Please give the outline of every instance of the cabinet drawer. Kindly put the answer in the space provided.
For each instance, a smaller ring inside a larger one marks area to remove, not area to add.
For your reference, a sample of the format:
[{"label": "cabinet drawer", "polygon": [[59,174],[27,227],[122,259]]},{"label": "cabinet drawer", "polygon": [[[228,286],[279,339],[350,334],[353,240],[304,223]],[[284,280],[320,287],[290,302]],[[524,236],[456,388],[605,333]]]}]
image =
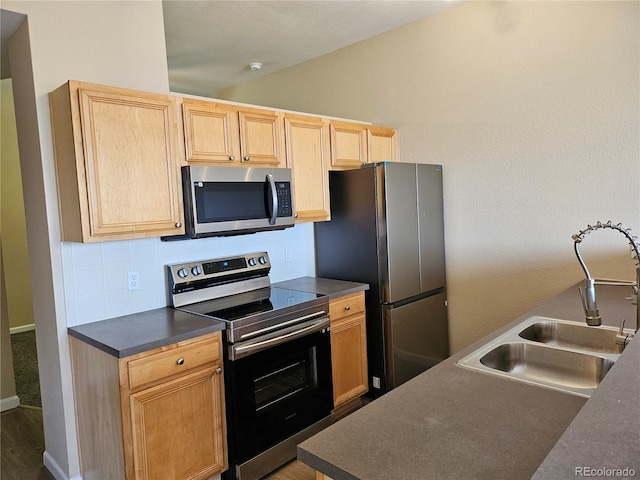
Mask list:
[{"label": "cabinet drawer", "polygon": [[332,323],[342,318],[364,312],[365,308],[365,303],[364,292],[357,292],[359,293],[349,295],[335,299],[330,302],[330,317]]},{"label": "cabinet drawer", "polygon": [[177,374],[184,373],[206,364],[220,361],[220,343],[219,336],[212,338],[186,345],[133,360],[128,362],[129,388],[133,389],[142,385],[152,383]]}]

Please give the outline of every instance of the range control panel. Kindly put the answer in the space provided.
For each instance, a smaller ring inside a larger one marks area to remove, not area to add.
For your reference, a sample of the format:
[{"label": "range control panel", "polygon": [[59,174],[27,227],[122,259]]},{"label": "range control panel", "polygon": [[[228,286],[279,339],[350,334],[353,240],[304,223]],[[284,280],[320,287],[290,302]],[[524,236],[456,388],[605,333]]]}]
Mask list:
[{"label": "range control panel", "polygon": [[253,272],[264,271],[269,271],[271,266],[267,251],[238,256],[213,259],[201,261],[167,265],[173,284],[189,282],[198,280],[232,278],[252,275]]}]

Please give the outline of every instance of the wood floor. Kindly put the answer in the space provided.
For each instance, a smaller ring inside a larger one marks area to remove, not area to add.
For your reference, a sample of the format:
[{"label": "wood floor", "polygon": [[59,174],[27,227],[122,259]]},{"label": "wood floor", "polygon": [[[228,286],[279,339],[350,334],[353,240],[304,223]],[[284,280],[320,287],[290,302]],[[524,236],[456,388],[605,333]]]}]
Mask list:
[{"label": "wood floor", "polygon": [[[34,408],[20,407],[2,413],[1,420],[1,455],[0,478],[4,480],[56,480],[43,465],[44,439],[41,408]],[[267,476],[263,480],[316,480],[315,471],[306,465],[296,460],[294,460]]]},{"label": "wood floor", "polygon": [[55,480],[53,476],[43,467],[44,437],[42,421],[42,409],[33,407],[21,407],[1,413],[1,426],[0,441],[2,446],[1,453],[0,478],[4,480]]}]

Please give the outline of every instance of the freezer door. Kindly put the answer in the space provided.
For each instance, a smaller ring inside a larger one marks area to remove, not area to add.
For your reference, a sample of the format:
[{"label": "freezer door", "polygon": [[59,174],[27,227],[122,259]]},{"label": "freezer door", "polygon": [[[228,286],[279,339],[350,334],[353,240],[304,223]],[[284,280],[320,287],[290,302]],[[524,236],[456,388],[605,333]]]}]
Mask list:
[{"label": "freezer door", "polygon": [[420,278],[417,193],[416,165],[399,163],[382,166],[378,169],[383,178],[379,178],[378,187],[385,190],[377,196],[384,199],[379,221],[381,276],[383,295],[383,301],[391,303],[417,295],[421,293]]},{"label": "freezer door", "polygon": [[442,169],[439,165],[417,165],[417,170],[419,226],[419,253],[421,292],[427,292],[445,286],[445,258],[444,235],[443,202]]},{"label": "freezer door", "polygon": [[449,356],[448,331],[446,300],[445,292],[443,292],[397,307],[390,305],[383,305],[385,329],[387,369],[386,373],[387,389],[391,390],[435,365]]}]

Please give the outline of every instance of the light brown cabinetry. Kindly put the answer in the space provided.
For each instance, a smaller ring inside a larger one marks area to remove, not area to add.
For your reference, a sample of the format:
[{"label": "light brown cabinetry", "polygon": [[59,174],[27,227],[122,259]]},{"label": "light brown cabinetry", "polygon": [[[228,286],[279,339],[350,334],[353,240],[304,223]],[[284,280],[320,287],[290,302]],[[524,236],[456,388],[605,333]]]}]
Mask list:
[{"label": "light brown cabinetry", "polygon": [[323,118],[286,114],[284,116],[287,166],[292,170],[294,205],[296,217],[296,222],[307,222],[324,221],[330,219],[328,176],[328,165],[330,154],[329,123]]},{"label": "light brown cabinetry", "polygon": [[363,164],[389,161],[393,162],[398,161],[397,130],[389,128],[372,126],[361,124],[337,121],[331,121],[331,169],[338,170],[360,168]]},{"label": "light brown cabinetry", "polygon": [[222,164],[233,166],[252,166],[250,165],[281,167],[285,166],[284,137],[282,123],[282,113],[270,110],[254,109],[235,105],[184,98],[182,103],[186,156],[187,163]]},{"label": "light brown cabinetry", "polygon": [[333,169],[347,169],[358,168],[367,162],[367,125],[344,122],[332,121],[330,126],[331,132],[331,165]]},{"label": "light brown cabinetry", "polygon": [[71,346],[77,421],[83,478],[87,480],[108,478],[143,479],[205,479],[226,469],[226,444],[222,363],[222,345],[220,332],[119,359],[71,336]]},{"label": "light brown cabinetry", "polygon": [[51,117],[62,228],[62,240],[88,242],[180,234],[184,233],[181,191],[179,187],[179,167],[184,158],[180,132],[179,101],[174,97],[73,81],[69,81],[50,94]]},{"label": "light brown cabinetry", "polygon": [[370,126],[367,130],[368,158],[368,163],[376,163],[385,161],[398,162],[398,145],[397,138],[398,134],[396,129],[381,127]]},{"label": "light brown cabinetry", "polygon": [[330,300],[331,338],[334,399],[334,407],[337,408],[360,397],[368,391],[368,385],[366,335],[366,320],[364,291]]}]

